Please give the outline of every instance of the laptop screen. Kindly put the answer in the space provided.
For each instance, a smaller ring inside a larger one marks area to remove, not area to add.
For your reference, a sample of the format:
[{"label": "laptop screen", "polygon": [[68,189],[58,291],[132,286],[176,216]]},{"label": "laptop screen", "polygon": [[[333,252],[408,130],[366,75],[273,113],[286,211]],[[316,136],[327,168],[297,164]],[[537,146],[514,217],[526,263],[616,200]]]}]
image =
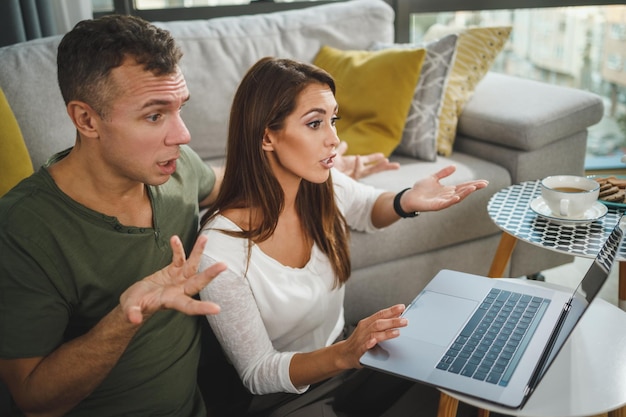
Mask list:
[{"label": "laptop screen", "polygon": [[529,384],[531,392],[535,388],[549,367],[591,302],[596,296],[607,279],[623,238],[622,222],[623,216],[614,228],[583,278],[574,292],[572,297],[564,309],[560,319],[555,328],[550,341],[547,345],[542,357]]},{"label": "laptop screen", "polygon": [[590,303],[598,293],[609,275],[611,267],[612,266],[618,249],[622,240],[623,232],[620,226],[621,220],[613,230],[611,234],[597,255],[592,265],[579,284],[576,290]]}]

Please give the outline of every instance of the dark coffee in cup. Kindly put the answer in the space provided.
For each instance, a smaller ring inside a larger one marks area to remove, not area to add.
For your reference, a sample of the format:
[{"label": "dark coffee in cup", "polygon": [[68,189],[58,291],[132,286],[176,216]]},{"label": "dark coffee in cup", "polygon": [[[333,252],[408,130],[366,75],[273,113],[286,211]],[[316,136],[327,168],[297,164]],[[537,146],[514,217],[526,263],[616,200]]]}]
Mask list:
[{"label": "dark coffee in cup", "polygon": [[586,189],[571,187],[554,187],[553,190],[561,192],[574,193],[578,193],[587,191]]}]

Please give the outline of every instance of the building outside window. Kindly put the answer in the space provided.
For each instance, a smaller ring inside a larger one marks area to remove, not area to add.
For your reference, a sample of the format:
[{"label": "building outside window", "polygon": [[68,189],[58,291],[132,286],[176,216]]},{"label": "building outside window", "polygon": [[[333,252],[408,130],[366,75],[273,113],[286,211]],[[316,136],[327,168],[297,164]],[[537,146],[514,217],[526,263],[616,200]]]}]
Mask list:
[{"label": "building outside window", "polygon": [[109,12],[114,10],[114,7],[113,0],[92,0],[93,11],[96,12]]},{"label": "building outside window", "polygon": [[605,114],[601,122],[590,128],[587,151],[586,168],[592,170],[599,169],[626,168],[621,158],[626,152],[626,5],[570,7],[422,14],[412,14],[411,19],[411,42],[420,42],[429,27],[435,24],[457,27],[486,26],[513,26],[509,42],[492,67],[493,71],[594,92],[604,98]]}]

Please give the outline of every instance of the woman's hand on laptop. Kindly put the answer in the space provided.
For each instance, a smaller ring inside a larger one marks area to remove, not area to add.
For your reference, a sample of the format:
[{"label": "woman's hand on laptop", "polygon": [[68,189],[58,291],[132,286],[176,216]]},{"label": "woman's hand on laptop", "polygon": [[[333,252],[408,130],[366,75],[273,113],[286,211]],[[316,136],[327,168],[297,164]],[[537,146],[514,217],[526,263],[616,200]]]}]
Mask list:
[{"label": "woman's hand on laptop", "polygon": [[340,360],[345,362],[340,366],[344,369],[357,368],[361,367],[359,360],[364,353],[375,346],[382,341],[395,338],[400,334],[399,328],[405,327],[408,323],[407,319],[400,317],[405,309],[405,305],[399,304],[388,308],[381,310],[366,318],[360,320],[354,332],[345,340],[339,343],[343,345],[341,350],[342,352]]}]

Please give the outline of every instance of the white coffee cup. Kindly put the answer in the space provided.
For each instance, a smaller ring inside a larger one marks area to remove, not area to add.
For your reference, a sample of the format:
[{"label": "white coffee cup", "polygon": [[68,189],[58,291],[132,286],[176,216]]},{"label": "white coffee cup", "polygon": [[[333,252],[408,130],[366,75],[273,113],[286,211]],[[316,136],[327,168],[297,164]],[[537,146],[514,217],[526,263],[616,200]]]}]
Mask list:
[{"label": "white coffee cup", "polygon": [[541,196],[555,216],[566,218],[582,218],[587,210],[589,210],[597,200],[599,195],[600,184],[595,180],[581,176],[569,175],[557,175],[544,178],[541,182]]}]

